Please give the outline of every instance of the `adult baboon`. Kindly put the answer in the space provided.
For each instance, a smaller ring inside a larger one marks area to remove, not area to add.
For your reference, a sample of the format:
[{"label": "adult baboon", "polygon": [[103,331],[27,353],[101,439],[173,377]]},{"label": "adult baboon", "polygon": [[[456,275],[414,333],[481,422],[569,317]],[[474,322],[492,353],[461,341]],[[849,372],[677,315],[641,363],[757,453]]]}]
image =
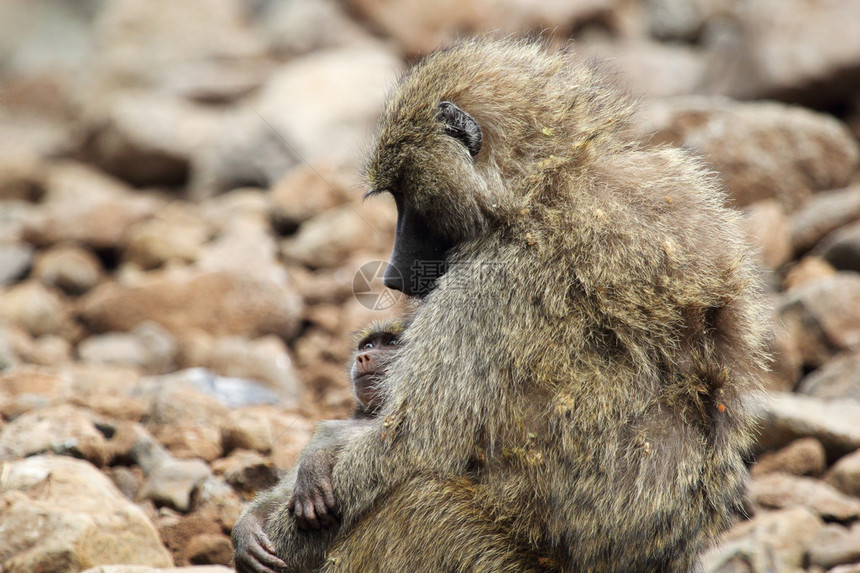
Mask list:
[{"label": "adult baboon", "polygon": [[693,568],[703,547],[724,528],[739,505],[746,472],[742,458],[751,441],[750,397],[764,368],[766,327],[757,275],[733,212],[715,181],[698,161],[677,148],[642,146],[625,135],[632,106],[595,66],[570,54],[525,41],[473,40],[430,55],[404,76],[386,106],[366,172],[372,193],[391,193],[398,207],[397,235],[387,285],[423,297],[386,376],[390,394],[381,416],[343,446],[331,478],[342,516],[340,524],[318,532],[303,532],[285,508],[269,521],[271,536],[290,570],[357,571],[685,571]]},{"label": "adult baboon", "polygon": [[354,335],[356,346],[350,362],[350,380],[356,399],[356,409],[349,420],[332,420],[321,422],[292,470],[271,489],[258,495],[243,513],[233,529],[234,561],[239,573],[276,573],[284,566],[264,529],[265,521],[282,506],[288,507],[296,517],[299,527],[303,529],[316,529],[332,525],[337,507],[330,482],[331,471],[340,449],[349,438],[376,416],[385,400],[385,390],[382,385],[386,367],[399,347],[399,339],[407,323],[402,319],[392,319],[368,325]]}]

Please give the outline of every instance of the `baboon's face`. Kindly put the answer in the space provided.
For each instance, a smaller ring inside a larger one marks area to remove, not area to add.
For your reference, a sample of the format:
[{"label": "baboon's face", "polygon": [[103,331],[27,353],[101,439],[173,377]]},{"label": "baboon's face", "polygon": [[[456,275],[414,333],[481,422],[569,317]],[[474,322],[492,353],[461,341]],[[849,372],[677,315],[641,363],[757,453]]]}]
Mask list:
[{"label": "baboon's face", "polygon": [[[453,103],[443,100],[427,115],[406,126],[394,124],[382,131],[368,172],[373,186],[370,193],[389,192],[394,198],[398,212],[394,247],[384,278],[384,285],[409,295],[424,297],[435,287],[437,279],[445,273],[450,252],[458,244],[474,235],[485,223],[476,200],[482,186],[482,179],[474,164],[482,147],[483,137],[481,127],[473,117]],[[404,121],[403,117],[392,121]]]},{"label": "baboon's face", "polygon": [[388,364],[398,348],[400,332],[393,330],[379,329],[371,332],[364,336],[357,344],[355,357],[351,369],[351,375],[355,396],[361,406],[371,412],[378,410],[382,404],[383,397],[380,391],[379,382],[385,375]]}]

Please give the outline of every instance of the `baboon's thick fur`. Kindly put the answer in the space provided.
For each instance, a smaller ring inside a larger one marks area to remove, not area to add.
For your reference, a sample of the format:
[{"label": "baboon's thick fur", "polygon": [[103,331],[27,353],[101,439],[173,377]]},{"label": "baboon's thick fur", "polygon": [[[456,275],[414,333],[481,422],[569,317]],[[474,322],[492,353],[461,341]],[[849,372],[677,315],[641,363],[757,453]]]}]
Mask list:
[{"label": "baboon's thick fur", "polygon": [[[284,558],[295,567],[318,565],[329,548],[323,571],[687,571],[695,567],[699,553],[728,523],[740,504],[746,473],[742,458],[751,441],[750,403],[764,367],[767,330],[757,274],[734,212],[724,207],[724,193],[699,161],[677,148],[641,146],[626,135],[632,105],[595,65],[528,41],[474,40],[428,56],[404,76],[386,107],[366,174],[374,191],[389,191],[420,209],[431,227],[457,243],[448,270],[417,310],[387,377],[391,395],[381,420],[344,447],[332,477],[344,518],[339,531],[300,533],[286,510],[270,519],[269,530]],[[460,141],[445,134],[435,113],[440,101],[451,101],[476,119],[483,131],[483,147],[473,160]]]}]

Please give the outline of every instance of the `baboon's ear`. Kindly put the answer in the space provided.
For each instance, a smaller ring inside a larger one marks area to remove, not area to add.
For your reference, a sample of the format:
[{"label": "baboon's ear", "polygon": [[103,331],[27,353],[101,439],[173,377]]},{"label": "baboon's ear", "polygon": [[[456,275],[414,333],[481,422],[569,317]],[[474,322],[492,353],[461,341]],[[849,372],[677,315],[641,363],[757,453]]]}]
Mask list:
[{"label": "baboon's ear", "polygon": [[443,101],[437,106],[437,116],[442,121],[444,128],[446,134],[459,140],[465,145],[472,157],[476,156],[481,149],[482,141],[482,131],[476,120],[464,111],[451,102]]}]

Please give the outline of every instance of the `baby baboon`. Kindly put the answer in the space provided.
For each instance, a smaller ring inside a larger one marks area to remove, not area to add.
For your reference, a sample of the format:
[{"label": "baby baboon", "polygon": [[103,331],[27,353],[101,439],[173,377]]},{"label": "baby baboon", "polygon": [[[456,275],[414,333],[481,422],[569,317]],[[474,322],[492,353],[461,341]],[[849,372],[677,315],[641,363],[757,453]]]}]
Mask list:
[{"label": "baby baboon", "polygon": [[725,196],[700,162],[678,148],[641,146],[627,130],[632,105],[593,63],[527,41],[475,40],[429,55],[404,76],[385,108],[366,172],[372,193],[391,193],[399,211],[387,285],[423,298],[385,377],[388,397],[380,414],[341,448],[331,481],[342,520],[325,530],[304,532],[284,507],[270,520],[272,541],[290,570],[355,571],[689,571],[708,542],[726,527],[740,503],[746,472],[742,458],[751,441],[751,405],[765,362],[766,320],[757,273],[738,225],[739,215],[724,206]]},{"label": "baby baboon", "polygon": [[379,384],[384,378],[386,366],[398,347],[399,338],[406,326],[402,319],[393,319],[380,323],[372,323],[355,334],[356,346],[350,368],[350,376],[357,403],[353,416],[348,420],[334,420],[321,422],[312,439],[304,449],[294,469],[272,489],[259,495],[246,510],[235,525],[232,536],[235,549],[235,563],[238,572],[280,572],[285,565],[277,556],[265,529],[266,519],[283,505],[290,509],[302,529],[317,529],[331,525],[337,508],[330,481],[332,468],[337,459],[338,451],[349,437],[376,415],[384,401],[384,389]]}]

